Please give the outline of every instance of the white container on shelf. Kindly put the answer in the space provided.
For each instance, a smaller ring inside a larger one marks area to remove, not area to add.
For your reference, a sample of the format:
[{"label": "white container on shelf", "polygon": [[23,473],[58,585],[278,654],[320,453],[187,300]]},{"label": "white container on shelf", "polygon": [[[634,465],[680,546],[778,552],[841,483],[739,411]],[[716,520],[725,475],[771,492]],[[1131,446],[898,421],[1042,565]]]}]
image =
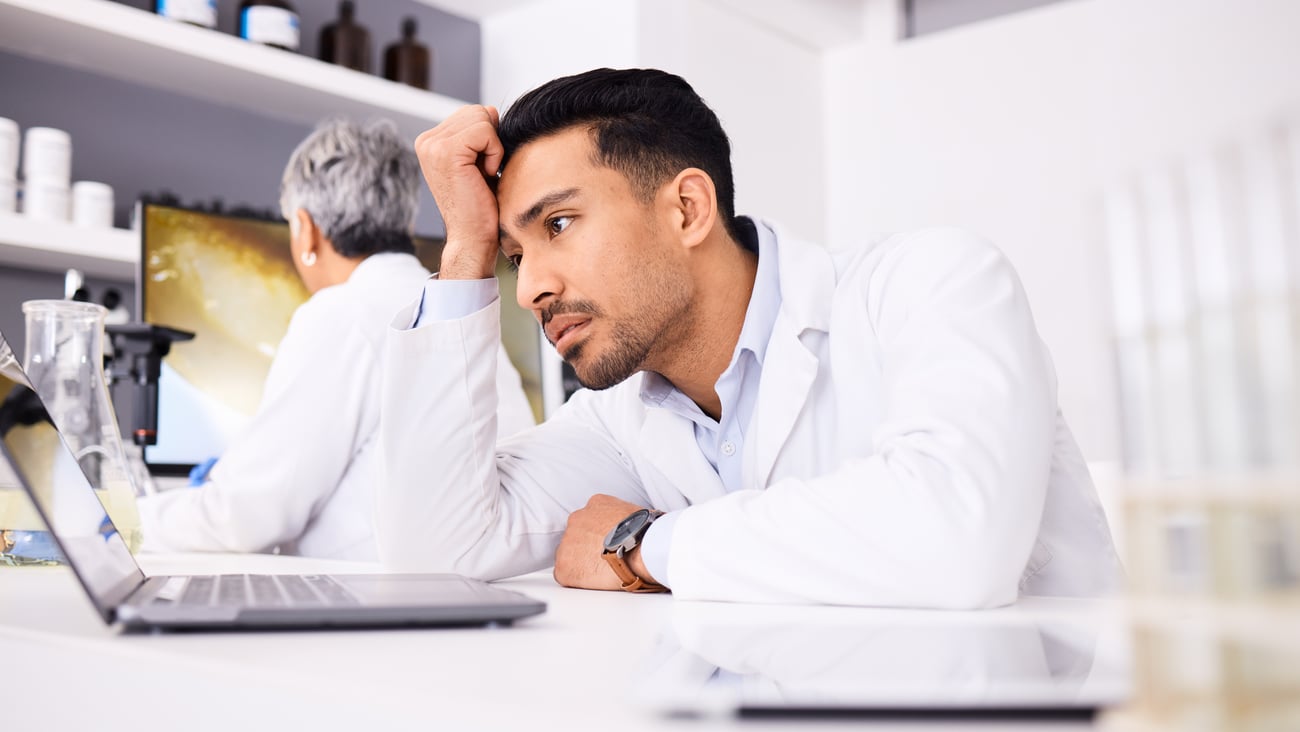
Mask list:
[{"label": "white container on shelf", "polygon": [[158,0],[156,7],[158,15],[173,20],[189,23],[207,28],[215,28],[217,24],[218,9],[216,0]]},{"label": "white container on shelf", "polygon": [[79,226],[94,228],[111,228],[113,224],[114,204],[114,193],[112,187],[104,183],[91,181],[79,181],[73,184],[71,191],[71,218],[73,223]]},{"label": "white container on shelf", "polygon": [[17,207],[17,187],[15,179],[0,176],[0,213],[12,213],[16,211]]},{"label": "white container on shelf", "polygon": [[55,180],[39,178],[29,178],[24,182],[23,201],[23,215],[35,220],[67,221],[69,217],[69,188],[66,183]]},{"label": "white container on shelf", "polygon": [[69,184],[71,175],[71,138],[67,132],[59,129],[47,127],[31,127],[25,132],[23,150],[23,178],[27,181],[39,180],[49,182],[57,182],[66,190]]},{"label": "white container on shelf", "polygon": [[0,180],[11,180],[15,178],[18,166],[20,133],[18,124],[10,119],[0,117]]},{"label": "white container on shelf", "polygon": [[262,5],[256,5],[243,9],[240,14],[239,31],[240,37],[253,42],[280,47],[293,51],[299,49],[300,39],[300,21],[297,13],[289,9]]}]

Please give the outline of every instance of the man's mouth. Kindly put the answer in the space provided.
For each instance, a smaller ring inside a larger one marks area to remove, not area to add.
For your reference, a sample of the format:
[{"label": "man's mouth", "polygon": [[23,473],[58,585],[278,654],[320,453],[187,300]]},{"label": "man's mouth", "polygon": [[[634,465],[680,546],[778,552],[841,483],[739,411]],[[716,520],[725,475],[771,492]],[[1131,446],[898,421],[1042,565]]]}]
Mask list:
[{"label": "man's mouth", "polygon": [[600,315],[599,310],[592,304],[585,301],[564,302],[554,301],[545,308],[538,311],[538,316],[548,341],[553,345],[562,358],[567,358],[571,348],[575,347],[588,329],[594,319]]},{"label": "man's mouth", "polygon": [[559,316],[552,319],[547,328],[548,338],[562,356],[566,351],[582,334],[591,321],[588,317]]}]

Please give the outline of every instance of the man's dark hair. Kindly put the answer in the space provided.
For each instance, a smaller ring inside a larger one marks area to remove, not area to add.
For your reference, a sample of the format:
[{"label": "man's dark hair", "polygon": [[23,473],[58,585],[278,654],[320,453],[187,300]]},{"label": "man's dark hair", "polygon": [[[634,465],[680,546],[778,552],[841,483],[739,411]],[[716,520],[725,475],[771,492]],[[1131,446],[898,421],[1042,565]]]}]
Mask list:
[{"label": "man's dark hair", "polygon": [[731,236],[740,241],[735,221],[734,192],[729,140],[716,115],[683,78],[657,69],[613,69],[603,68],[550,81],[520,97],[501,118],[498,134],[505,151],[502,168],[517,149],[535,140],[580,125],[588,126],[593,133],[597,162],[623,174],[643,201],[650,201],[657,189],[684,169],[694,167],[704,170],[714,182],[720,214]]}]

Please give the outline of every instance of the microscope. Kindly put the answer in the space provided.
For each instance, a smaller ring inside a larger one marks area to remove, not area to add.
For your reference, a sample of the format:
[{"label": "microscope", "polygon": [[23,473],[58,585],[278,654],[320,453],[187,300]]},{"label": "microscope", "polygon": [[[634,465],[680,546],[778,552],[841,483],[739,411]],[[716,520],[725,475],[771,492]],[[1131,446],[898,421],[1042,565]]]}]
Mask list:
[{"label": "microscope", "polygon": [[192,340],[196,335],[192,332],[146,323],[129,323],[105,326],[115,353],[109,365],[109,380],[118,393],[128,389],[131,393],[132,415],[129,430],[133,444],[141,448],[157,444],[158,394],[162,359],[169,353],[172,343]]},{"label": "microscope", "polygon": [[159,382],[162,360],[170,351],[172,343],[192,340],[196,336],[193,332],[157,325],[138,322],[105,326],[115,352],[108,366],[108,379],[114,398],[119,404],[130,403],[129,417],[122,426],[130,435],[132,447],[124,447],[137,483],[145,493],[155,493],[157,486],[144,460],[144,447],[157,444]]}]

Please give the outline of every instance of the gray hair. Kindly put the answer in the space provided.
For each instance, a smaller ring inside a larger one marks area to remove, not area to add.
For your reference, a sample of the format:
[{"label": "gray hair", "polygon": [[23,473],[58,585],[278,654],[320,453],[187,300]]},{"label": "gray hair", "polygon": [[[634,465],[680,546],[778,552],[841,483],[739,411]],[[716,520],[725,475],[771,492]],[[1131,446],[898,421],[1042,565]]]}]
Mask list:
[{"label": "gray hair", "polygon": [[283,174],[280,192],[280,209],[285,218],[293,223],[296,209],[305,209],[322,233],[344,257],[362,257],[382,251],[412,251],[411,235],[418,206],[419,165],[413,146],[400,137],[394,124],[388,120],[378,120],[363,127],[343,119],[327,119],[294,150]]}]

